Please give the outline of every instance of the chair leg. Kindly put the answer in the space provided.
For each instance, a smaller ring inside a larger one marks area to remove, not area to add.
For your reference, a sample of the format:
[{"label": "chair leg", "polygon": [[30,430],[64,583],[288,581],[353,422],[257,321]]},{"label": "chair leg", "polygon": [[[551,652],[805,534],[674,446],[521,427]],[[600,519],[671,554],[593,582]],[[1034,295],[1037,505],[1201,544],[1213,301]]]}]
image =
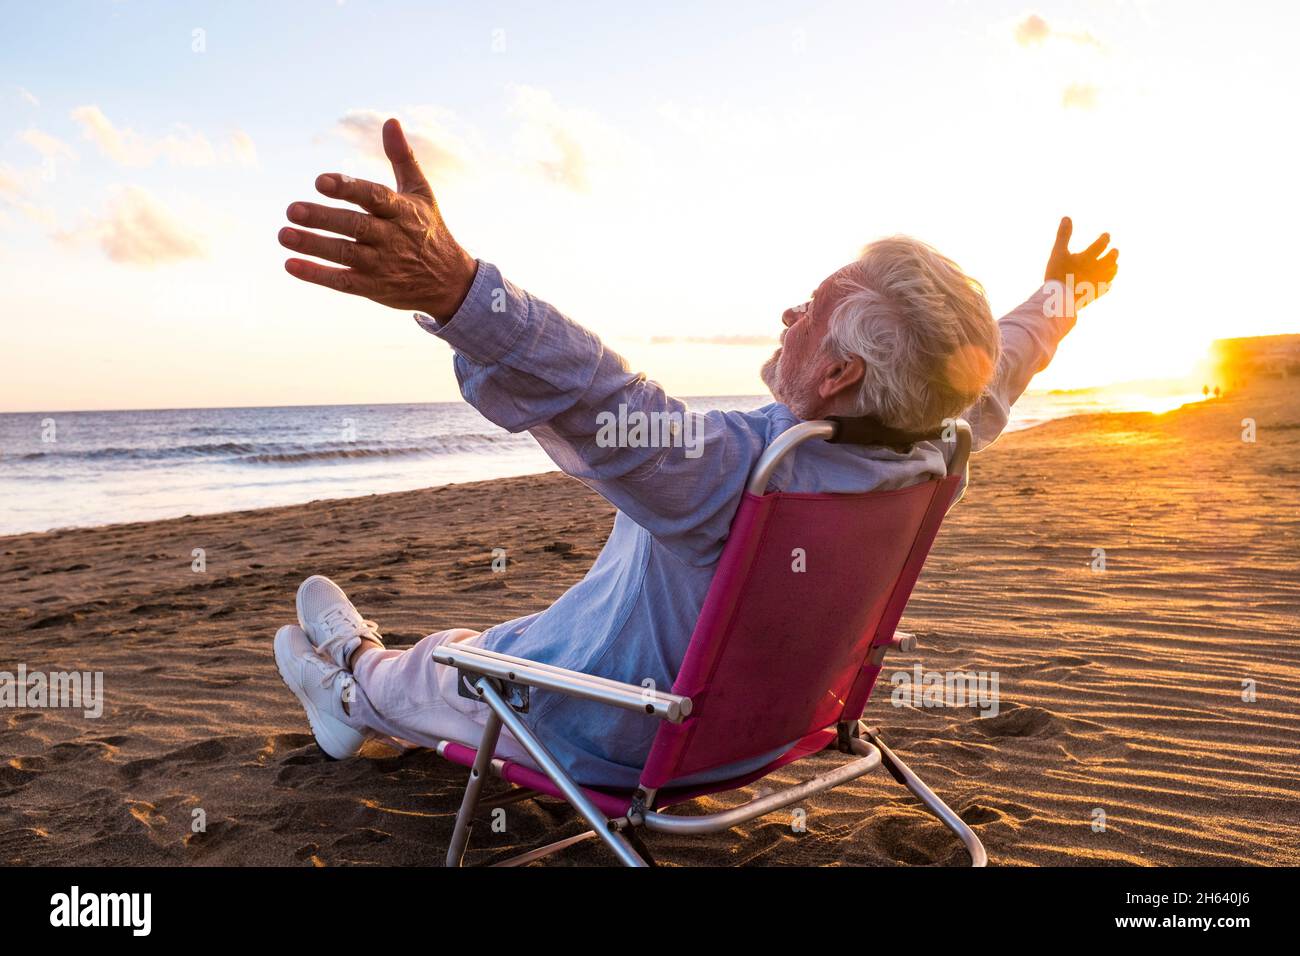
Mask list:
[{"label": "chair leg", "polygon": [[636,851],[621,832],[611,827],[611,823],[568,776],[552,755],[506,703],[488,679],[480,678],[473,684],[499,720],[561,792],[567,801],[574,807],[621,862],[630,867],[644,867],[648,864]]},{"label": "chair leg", "polygon": [[650,868],[658,868],[658,864],[648,848],[642,840],[635,827],[628,827],[623,833],[624,836],[635,850],[647,863]]},{"label": "chair leg", "polygon": [[523,866],[567,848],[578,843],[597,836],[597,832],[593,830],[587,830],[578,834],[534,849],[491,865],[495,867],[514,867]]},{"label": "chair leg", "polygon": [[502,726],[502,722],[496,713],[489,713],[479,745],[453,831],[446,859],[446,867],[461,867],[468,840],[473,818],[490,764],[494,755]]},{"label": "chair leg", "polygon": [[888,769],[901,782],[951,831],[962,841],[971,859],[971,866],[976,867],[987,867],[987,854],[977,834],[902,761],[884,742],[876,730],[862,726],[864,734],[879,750]]}]

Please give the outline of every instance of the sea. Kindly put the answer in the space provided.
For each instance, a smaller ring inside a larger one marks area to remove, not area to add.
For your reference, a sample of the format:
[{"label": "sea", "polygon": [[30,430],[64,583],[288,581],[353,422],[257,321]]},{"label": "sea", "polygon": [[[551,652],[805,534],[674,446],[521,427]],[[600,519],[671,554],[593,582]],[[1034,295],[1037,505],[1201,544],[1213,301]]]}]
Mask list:
[{"label": "sea", "polygon": [[[530,435],[506,433],[463,402],[443,403],[113,411],[0,413],[0,535],[179,517],[359,496],[550,471],[555,467]],[[1164,411],[1201,398],[1200,393],[1174,390],[1110,388],[1062,392],[1027,392],[1015,406],[1009,431],[1070,415],[1111,411]],[[687,400],[692,409],[754,409],[772,400],[762,396],[711,396]]]}]

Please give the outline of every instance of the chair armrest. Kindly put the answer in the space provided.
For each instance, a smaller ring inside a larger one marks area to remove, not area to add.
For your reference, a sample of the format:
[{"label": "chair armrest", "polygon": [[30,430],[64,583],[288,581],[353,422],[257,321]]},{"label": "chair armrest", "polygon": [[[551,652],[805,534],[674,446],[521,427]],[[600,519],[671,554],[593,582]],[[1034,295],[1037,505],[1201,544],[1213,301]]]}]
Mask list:
[{"label": "chair armrest", "polygon": [[510,682],[604,703],[679,723],[691,713],[692,704],[689,698],[517,657],[462,643],[450,643],[436,647],[432,656],[437,663]]}]

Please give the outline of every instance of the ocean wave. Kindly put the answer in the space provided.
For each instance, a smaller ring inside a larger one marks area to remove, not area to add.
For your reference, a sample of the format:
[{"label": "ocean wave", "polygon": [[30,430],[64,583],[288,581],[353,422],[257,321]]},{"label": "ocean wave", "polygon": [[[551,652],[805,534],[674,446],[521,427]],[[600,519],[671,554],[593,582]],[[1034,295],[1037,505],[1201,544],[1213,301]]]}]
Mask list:
[{"label": "ocean wave", "polygon": [[212,456],[253,453],[262,446],[256,443],[225,442],[159,447],[129,446],[113,446],[85,449],[72,449],[62,448],[53,443],[50,448],[15,456],[18,460],[32,461],[49,459],[75,461],[130,460],[134,459],[147,460],[170,458],[208,457]]},{"label": "ocean wave", "polygon": [[474,436],[484,440],[471,442],[459,441],[400,446],[377,446],[343,445],[328,447],[305,448],[300,450],[269,452],[241,455],[238,462],[250,464],[280,464],[315,463],[336,460],[400,457],[434,457],[442,454],[473,453],[488,450],[499,450],[507,444],[519,444],[498,441],[492,436]]},{"label": "ocean wave", "polygon": [[435,457],[440,455],[486,453],[525,446],[529,442],[525,436],[508,434],[465,433],[423,438],[410,443],[362,442],[297,443],[289,442],[221,442],[159,447],[110,447],[87,449],[68,449],[54,448],[10,457],[10,461],[47,462],[52,465],[116,461],[150,463],[170,463],[193,460],[254,465],[277,465],[397,457]]}]

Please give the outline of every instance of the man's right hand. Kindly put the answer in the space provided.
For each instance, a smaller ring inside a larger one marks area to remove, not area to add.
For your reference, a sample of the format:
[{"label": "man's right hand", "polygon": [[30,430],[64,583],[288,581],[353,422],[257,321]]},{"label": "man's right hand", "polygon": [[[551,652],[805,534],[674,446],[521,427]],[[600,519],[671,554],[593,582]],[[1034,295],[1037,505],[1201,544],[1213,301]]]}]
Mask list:
[{"label": "man's right hand", "polygon": [[360,295],[389,307],[422,311],[444,321],[454,315],[468,293],[477,269],[477,261],[455,241],[441,216],[431,187],[425,178],[397,120],[389,119],[383,126],[383,146],[396,174],[397,192],[379,184],[335,173],[319,175],[315,186],[322,194],[360,206],[366,213],[305,202],[294,202],[288,209],[288,217],[294,224],[346,236],[355,242],[288,227],[279,232],[280,244],[294,251],[334,262],[346,268],[333,268],[295,257],[285,261],[286,270],[297,278],[346,293]]},{"label": "man's right hand", "polygon": [[[1060,223],[1057,236],[1045,272],[1045,281],[1057,280],[1081,291],[1086,283],[1091,285],[1091,294],[1078,296],[1080,305],[1086,304],[1105,293],[1117,273],[1118,248],[1105,252],[1110,240],[1109,233],[1103,233],[1086,249],[1078,253],[1070,253],[1068,246],[1072,231],[1072,223],[1069,217],[1063,217]],[[1074,277],[1072,283],[1066,279],[1070,276]]]}]

